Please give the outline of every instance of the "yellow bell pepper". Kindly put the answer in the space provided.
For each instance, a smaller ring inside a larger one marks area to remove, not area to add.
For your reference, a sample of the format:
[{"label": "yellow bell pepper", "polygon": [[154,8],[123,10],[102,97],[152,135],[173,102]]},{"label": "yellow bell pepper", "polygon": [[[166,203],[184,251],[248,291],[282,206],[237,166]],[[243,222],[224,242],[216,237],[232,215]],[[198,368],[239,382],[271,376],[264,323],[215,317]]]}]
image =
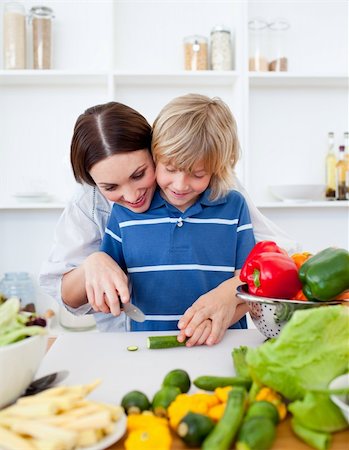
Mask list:
[{"label": "yellow bell pepper", "polygon": [[277,392],[272,389],[268,387],[262,387],[258,393],[257,394],[255,400],[258,401],[263,401],[261,400],[267,401],[275,405],[278,411],[280,420],[286,419],[285,418],[287,414],[287,409],[285,404],[282,400],[282,397]]}]

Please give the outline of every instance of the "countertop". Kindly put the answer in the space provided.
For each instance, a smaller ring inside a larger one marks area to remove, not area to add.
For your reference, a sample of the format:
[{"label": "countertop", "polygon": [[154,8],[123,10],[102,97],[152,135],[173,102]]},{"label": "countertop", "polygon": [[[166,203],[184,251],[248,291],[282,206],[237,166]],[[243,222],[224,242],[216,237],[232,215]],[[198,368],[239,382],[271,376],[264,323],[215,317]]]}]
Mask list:
[{"label": "countertop", "polygon": [[[44,358],[36,377],[55,371],[64,369],[69,370],[70,374],[63,384],[78,384],[89,383],[98,378],[103,382],[90,394],[89,398],[110,403],[118,404],[125,393],[132,390],[140,390],[147,394],[150,399],[159,388],[164,377],[171,369],[181,368],[187,371],[192,379],[202,375],[234,375],[234,368],[231,355],[232,348],[242,345],[255,347],[263,343],[265,338],[256,330],[229,330],[220,344],[212,347],[205,346],[190,348],[181,347],[163,350],[149,350],[146,346],[146,340],[148,335],[168,335],[170,332],[104,333],[72,333],[60,335],[53,343],[50,349]],[[277,437],[272,450],[306,450],[310,448],[293,436],[288,419],[278,426]],[[349,431],[334,434],[331,450],[343,450],[348,448],[349,436]],[[183,450],[187,448],[178,437],[174,437],[172,450]],[[119,450],[124,449],[124,438],[109,448]],[[131,345],[138,345],[138,350],[132,353],[126,349]],[[195,392],[195,385],[189,392]]]}]

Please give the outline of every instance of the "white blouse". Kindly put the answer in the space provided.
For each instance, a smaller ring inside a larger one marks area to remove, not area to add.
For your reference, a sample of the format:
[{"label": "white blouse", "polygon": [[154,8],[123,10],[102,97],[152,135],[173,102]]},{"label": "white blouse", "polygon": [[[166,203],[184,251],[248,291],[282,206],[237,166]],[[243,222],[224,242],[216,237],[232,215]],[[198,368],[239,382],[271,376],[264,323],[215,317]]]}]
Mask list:
[{"label": "white blouse", "polygon": [[[111,209],[112,203],[105,199],[97,188],[86,184],[79,185],[75,195],[65,208],[56,226],[53,246],[47,260],[43,263],[38,282],[45,292],[62,304],[61,293],[61,284],[62,276],[78,266],[92,253],[99,250]],[[236,178],[235,188],[242,193],[248,204],[256,241],[271,240],[275,242],[289,253],[299,252],[299,245],[291,238],[258,210],[240,182]],[[90,309],[89,305],[84,305],[77,309],[67,308],[77,314],[86,314]],[[120,330],[124,325],[124,315],[120,315]]]}]

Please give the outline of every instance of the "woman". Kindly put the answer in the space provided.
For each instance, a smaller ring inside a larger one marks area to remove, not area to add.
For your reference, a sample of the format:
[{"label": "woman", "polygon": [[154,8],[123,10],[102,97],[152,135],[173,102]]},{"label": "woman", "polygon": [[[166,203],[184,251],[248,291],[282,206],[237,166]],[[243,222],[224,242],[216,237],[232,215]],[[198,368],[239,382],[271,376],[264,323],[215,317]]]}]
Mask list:
[{"label": "woman", "polygon": [[[76,181],[82,185],[79,191],[63,212],[56,228],[55,242],[48,261],[44,264],[40,277],[40,284],[46,292],[62,303],[75,314],[84,314],[92,308],[97,312],[99,330],[104,331],[125,330],[125,321],[115,297],[118,293],[122,302],[130,301],[127,276],[108,255],[98,252],[113,201],[136,212],[143,212],[147,210],[156,187],[154,166],[150,151],[151,135],[151,128],[143,116],[131,108],[115,102],[105,104],[90,108],[78,118],[74,130],[71,148],[71,161]],[[267,239],[274,240],[289,251],[295,250],[295,244],[257,210],[238,181],[234,187],[241,192],[247,201],[257,241]],[[117,316],[110,326],[109,313]]]}]

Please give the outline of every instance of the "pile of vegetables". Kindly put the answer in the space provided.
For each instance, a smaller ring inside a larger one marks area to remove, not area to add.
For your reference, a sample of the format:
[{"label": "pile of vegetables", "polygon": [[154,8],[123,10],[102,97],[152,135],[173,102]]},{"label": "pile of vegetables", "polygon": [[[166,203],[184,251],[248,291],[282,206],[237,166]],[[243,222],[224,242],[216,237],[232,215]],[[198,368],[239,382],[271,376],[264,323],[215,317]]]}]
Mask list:
[{"label": "pile of vegetables", "polygon": [[241,270],[240,279],[247,284],[250,293],[257,296],[274,298],[317,301],[329,301],[339,299],[349,299],[349,251],[339,248],[327,248],[314,255],[307,252],[299,253],[290,256],[273,241],[262,241],[257,243],[248,256]]},{"label": "pile of vegetables", "polygon": [[[330,399],[329,383],[338,376],[348,372],[349,350],[349,309],[341,304],[327,307],[296,311],[277,339],[271,339],[257,348],[242,347],[233,349],[232,358],[236,374],[223,377],[204,375],[190,381],[188,373],[181,369],[175,369],[165,376],[161,387],[150,402],[145,393],[132,391],[123,396],[122,405],[128,415],[128,434],[125,444],[126,450],[158,449],[165,450],[172,448],[172,433],[176,433],[189,447],[199,447],[205,450],[228,450],[234,443],[237,450],[267,450],[273,445],[278,423],[291,414],[291,427],[296,436],[317,450],[328,450],[333,433],[349,427],[341,411]],[[188,392],[192,384],[200,390],[192,393]],[[349,387],[342,392],[349,393]]]},{"label": "pile of vegetables", "polygon": [[5,300],[0,306],[0,347],[19,341],[27,337],[40,334],[45,334],[46,320],[34,313],[29,313],[25,311],[21,310],[20,300],[15,297]]}]

